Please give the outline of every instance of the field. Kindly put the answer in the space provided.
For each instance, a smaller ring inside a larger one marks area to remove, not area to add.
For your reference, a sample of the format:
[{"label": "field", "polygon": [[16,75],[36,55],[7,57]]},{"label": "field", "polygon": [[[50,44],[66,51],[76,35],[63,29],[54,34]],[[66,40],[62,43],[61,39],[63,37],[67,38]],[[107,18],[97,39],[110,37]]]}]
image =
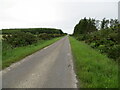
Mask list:
[{"label": "field", "polygon": [[107,56],[103,55],[99,52],[93,49],[89,46],[86,44],[80,41],[77,41],[75,38],[71,37],[70,38],[70,42],[71,46],[74,59],[75,67],[76,72],[78,80],[79,80],[78,87],[83,88],[117,88],[118,86],[118,67],[116,62],[112,60],[110,60]]}]

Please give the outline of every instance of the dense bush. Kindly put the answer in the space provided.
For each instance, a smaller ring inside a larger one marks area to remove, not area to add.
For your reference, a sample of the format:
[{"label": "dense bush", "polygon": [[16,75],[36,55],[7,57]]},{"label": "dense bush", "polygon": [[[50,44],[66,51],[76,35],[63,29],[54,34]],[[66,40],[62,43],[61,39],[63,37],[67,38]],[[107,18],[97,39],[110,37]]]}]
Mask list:
[{"label": "dense bush", "polygon": [[65,34],[50,34],[42,33],[44,34],[39,34],[38,37],[41,41],[41,39],[44,40],[49,40],[53,38],[63,36]]},{"label": "dense bush", "polygon": [[112,58],[116,60],[118,60],[119,57],[120,59],[120,45],[114,45],[113,48],[112,46],[108,52],[107,51],[108,57]]},{"label": "dense bush", "polygon": [[30,45],[36,42],[37,42],[37,40],[36,36],[30,33],[29,33],[20,32],[15,34],[9,35],[11,34],[5,35],[3,35],[3,43],[5,41],[6,42],[14,47],[23,46]]}]

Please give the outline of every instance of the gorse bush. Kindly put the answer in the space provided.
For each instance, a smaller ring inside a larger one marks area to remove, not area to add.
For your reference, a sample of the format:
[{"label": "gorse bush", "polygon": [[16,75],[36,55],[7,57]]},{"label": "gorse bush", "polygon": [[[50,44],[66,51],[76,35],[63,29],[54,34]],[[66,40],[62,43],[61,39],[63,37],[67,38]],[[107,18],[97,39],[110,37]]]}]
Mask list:
[{"label": "gorse bush", "polygon": [[42,33],[44,34],[39,34],[38,37],[41,41],[41,39],[44,40],[49,40],[56,37],[64,36],[64,34],[52,34]]},{"label": "gorse bush", "polygon": [[118,60],[119,57],[120,59],[120,45],[115,45],[112,47],[111,48],[108,52],[107,51],[108,57],[112,58],[116,60]]},{"label": "gorse bush", "polygon": [[3,41],[7,42],[7,43],[12,45],[14,47],[24,46],[33,44],[33,43],[37,42],[37,40],[36,36],[32,35],[34,34],[28,33],[20,32],[15,34],[9,35],[3,35]]}]

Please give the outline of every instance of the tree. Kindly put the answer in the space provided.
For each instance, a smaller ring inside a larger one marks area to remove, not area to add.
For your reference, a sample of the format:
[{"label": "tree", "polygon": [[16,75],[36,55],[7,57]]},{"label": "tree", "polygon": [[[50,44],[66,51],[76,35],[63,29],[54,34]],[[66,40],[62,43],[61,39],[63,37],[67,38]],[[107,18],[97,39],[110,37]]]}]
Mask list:
[{"label": "tree", "polygon": [[101,22],[101,29],[105,29],[108,28],[109,22],[109,20],[106,20],[104,17],[103,20]]},{"label": "tree", "polygon": [[85,18],[80,20],[78,24],[75,26],[74,31],[74,35],[81,34],[85,34],[93,32],[97,30],[95,24],[95,19],[90,19],[92,18],[86,19],[86,16]]}]

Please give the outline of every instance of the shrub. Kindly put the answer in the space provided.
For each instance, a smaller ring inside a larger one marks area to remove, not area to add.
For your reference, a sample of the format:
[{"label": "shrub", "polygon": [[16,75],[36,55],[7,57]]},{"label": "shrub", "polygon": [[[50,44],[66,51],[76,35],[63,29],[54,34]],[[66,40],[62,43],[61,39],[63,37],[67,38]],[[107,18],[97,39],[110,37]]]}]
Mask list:
[{"label": "shrub", "polygon": [[41,34],[39,34],[38,37],[41,41],[41,39],[44,40],[50,40],[52,38],[51,35],[49,35],[45,33]]},{"label": "shrub", "polygon": [[38,37],[41,41],[41,39],[44,40],[49,40],[53,38],[63,36],[63,34],[50,34],[42,33],[44,34],[39,34]]},{"label": "shrub", "polygon": [[109,49],[108,53],[107,51],[108,57],[109,57],[116,60],[120,57],[120,45],[115,45],[110,49]]},{"label": "shrub", "polygon": [[14,47],[23,46],[30,45],[36,42],[37,42],[37,40],[36,36],[32,34],[27,32],[28,33],[20,32],[18,33],[17,33],[10,35],[4,35],[3,37],[3,41],[5,41],[10,44]]}]

